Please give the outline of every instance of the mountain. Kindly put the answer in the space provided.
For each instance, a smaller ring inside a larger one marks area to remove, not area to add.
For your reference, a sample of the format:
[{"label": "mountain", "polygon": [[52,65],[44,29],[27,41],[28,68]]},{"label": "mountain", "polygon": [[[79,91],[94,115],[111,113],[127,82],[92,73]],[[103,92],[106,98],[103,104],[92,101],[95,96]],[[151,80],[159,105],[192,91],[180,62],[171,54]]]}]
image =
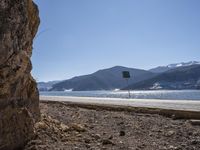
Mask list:
[{"label": "mountain", "polygon": [[200,62],[196,61],[192,61],[188,62],[185,63],[185,62],[180,63],[172,64],[165,66],[161,66],[148,70],[154,73],[162,73],[170,70],[173,69],[180,67],[189,66],[197,64],[200,64]]},{"label": "mountain", "polygon": [[131,76],[130,80],[129,81],[131,84],[154,77],[157,74],[148,71],[137,69],[128,68],[120,66],[117,66],[107,69],[100,70],[92,74],[75,77],[71,79],[60,82],[61,83],[54,84],[51,90],[52,91],[62,91],[71,89],[74,91],[80,91],[99,90],[107,90],[120,89],[126,86],[126,82],[125,81],[122,77],[122,71],[129,71]]},{"label": "mountain", "polygon": [[39,90],[40,91],[46,91],[50,90],[53,86],[55,84],[60,82],[62,81],[51,81],[47,82],[39,82],[38,81],[37,86]]},{"label": "mountain", "polygon": [[173,90],[178,89],[176,90],[183,89],[200,89],[200,65],[192,65],[190,66],[179,67],[160,74],[150,79],[145,80],[131,85],[123,89],[131,89],[144,90],[167,89],[171,89]]}]

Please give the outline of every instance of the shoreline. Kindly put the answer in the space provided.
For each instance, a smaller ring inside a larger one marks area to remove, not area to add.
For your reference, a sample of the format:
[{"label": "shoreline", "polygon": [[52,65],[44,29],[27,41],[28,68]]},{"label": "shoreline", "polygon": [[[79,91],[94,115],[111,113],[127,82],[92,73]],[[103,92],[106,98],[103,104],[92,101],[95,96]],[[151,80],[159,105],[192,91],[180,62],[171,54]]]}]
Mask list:
[{"label": "shoreline", "polygon": [[105,105],[109,105],[124,106],[137,107],[154,108],[165,109],[176,110],[191,111],[195,111],[200,112],[200,101],[181,100],[167,100],[149,99],[131,99],[113,98],[85,97],[80,97],[62,96],[40,96],[40,100],[47,101],[56,101],[67,102],[78,103],[89,104],[100,105],[98,104]]},{"label": "shoreline", "polygon": [[155,114],[174,119],[195,119],[200,120],[200,111],[194,111],[182,110],[164,109],[160,108],[142,107],[125,106],[117,105],[104,104],[86,103],[75,102],[63,101],[53,101],[43,100],[39,102],[45,104],[58,104],[63,105],[67,107],[77,107],[90,110],[101,110],[117,112],[130,112],[146,114]]}]

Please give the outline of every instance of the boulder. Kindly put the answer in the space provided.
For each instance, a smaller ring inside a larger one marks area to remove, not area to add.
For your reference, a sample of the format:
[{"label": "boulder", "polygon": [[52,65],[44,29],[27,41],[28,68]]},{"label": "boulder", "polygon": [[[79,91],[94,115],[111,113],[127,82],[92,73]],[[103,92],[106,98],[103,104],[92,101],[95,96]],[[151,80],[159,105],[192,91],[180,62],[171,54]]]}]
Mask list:
[{"label": "boulder", "polygon": [[1,0],[0,3],[0,150],[8,149],[10,150],[19,148],[23,147],[28,140],[32,138],[35,129],[33,129],[35,121],[39,120],[40,115],[39,108],[39,94],[37,89],[35,80],[33,78],[30,73],[32,69],[30,58],[32,54],[32,48],[33,40],[36,34],[40,22],[39,18],[38,9],[36,5],[30,0]]}]

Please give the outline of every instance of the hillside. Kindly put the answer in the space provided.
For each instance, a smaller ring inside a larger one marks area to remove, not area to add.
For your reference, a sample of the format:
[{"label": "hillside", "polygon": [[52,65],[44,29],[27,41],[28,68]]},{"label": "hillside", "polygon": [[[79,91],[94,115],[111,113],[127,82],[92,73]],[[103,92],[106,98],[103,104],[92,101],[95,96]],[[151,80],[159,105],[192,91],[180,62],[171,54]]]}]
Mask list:
[{"label": "hillside", "polygon": [[191,65],[193,66],[180,67],[170,70],[150,79],[139,82],[131,85],[123,89],[136,89],[140,90],[159,89],[199,89],[200,87],[200,65]]},{"label": "hillside", "polygon": [[71,79],[67,80],[64,81],[56,84],[52,87],[51,91],[62,91],[71,89],[74,91],[79,91],[98,90],[107,90],[120,89],[126,86],[126,82],[125,81],[122,77],[122,71],[129,71],[131,75],[130,82],[131,84],[144,80],[151,78],[155,76],[155,74],[148,71],[137,69],[128,68],[120,66],[117,66],[107,69],[100,70],[92,74],[81,76],[75,77]]},{"label": "hillside", "polygon": [[183,62],[179,63],[171,64],[164,66],[160,66],[153,68],[148,71],[150,71],[154,73],[162,73],[168,71],[172,69],[177,69],[175,68],[190,66],[200,64],[200,62],[196,61],[190,61],[188,62]]}]

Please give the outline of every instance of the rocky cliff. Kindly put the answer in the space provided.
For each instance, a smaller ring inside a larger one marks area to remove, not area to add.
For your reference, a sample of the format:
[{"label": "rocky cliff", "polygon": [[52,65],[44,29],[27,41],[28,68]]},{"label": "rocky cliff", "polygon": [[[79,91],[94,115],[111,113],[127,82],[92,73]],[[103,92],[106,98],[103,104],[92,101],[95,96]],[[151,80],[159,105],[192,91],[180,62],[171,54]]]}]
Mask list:
[{"label": "rocky cliff", "polygon": [[32,77],[30,73],[32,67],[30,59],[32,52],[32,44],[39,25],[39,18],[37,6],[30,0],[1,0],[0,3],[0,149],[14,149],[22,147],[33,135],[33,126],[35,121],[39,119],[39,96],[35,81]]}]

